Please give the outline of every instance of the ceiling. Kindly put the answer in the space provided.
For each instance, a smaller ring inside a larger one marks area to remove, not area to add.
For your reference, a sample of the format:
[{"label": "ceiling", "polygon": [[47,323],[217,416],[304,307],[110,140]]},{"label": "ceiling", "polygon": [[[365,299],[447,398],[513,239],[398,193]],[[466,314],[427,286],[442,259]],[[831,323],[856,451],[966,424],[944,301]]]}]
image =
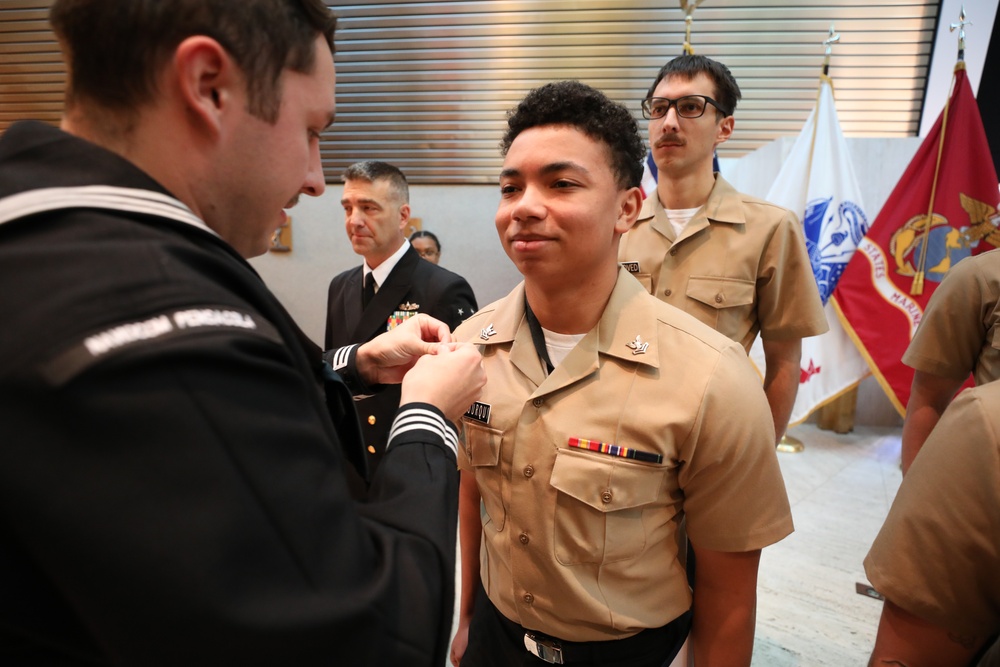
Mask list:
[{"label": "ceiling", "polygon": [[[337,6],[338,121],[322,140],[322,158],[328,181],[338,182],[345,166],[362,159],[382,159],[400,166],[414,183],[494,183],[501,163],[496,149],[508,110],[531,88],[556,79],[578,79],[601,89],[639,115],[639,102],[662,63],[682,52],[685,23],[679,0],[501,0],[420,2],[371,0]],[[939,0],[756,0],[706,0],[694,13],[692,43],[696,52],[727,63],[743,90],[734,137],[720,148],[720,157],[738,157],[780,136],[797,133],[813,105],[830,25],[841,35],[830,62],[842,127],[848,136],[914,136],[918,130],[939,12]],[[58,122],[66,72],[46,20],[50,0],[3,0],[0,4],[0,131],[21,117]]]}]

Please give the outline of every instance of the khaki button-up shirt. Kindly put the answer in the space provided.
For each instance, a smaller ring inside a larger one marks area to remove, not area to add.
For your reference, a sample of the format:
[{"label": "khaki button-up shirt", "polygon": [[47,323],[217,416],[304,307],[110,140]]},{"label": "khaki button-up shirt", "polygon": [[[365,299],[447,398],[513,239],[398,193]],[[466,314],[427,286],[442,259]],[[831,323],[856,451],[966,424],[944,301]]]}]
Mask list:
[{"label": "khaki button-up shirt", "polygon": [[[548,376],[539,357],[525,316],[523,283],[505,298],[481,310],[456,331],[457,338],[481,345],[488,381],[482,399],[463,419],[464,444],[459,453],[459,466],[475,473],[482,499],[481,577],[489,597],[504,615],[526,627],[574,642],[621,638],[668,623],[690,607],[691,597],[678,555],[678,524],[686,515],[688,535],[696,546],[719,551],[750,551],[772,543],[792,532],[790,511],[774,449],[773,425],[760,382],[741,347],[695,320],[650,296],[623,270],[601,320]],[[575,447],[582,439],[595,447],[616,445],[663,458],[654,462]]]},{"label": "khaki button-up shirt", "polygon": [[779,206],[739,193],[719,175],[708,199],[677,237],[657,196],[652,195],[645,200],[636,225],[622,237],[618,258],[653,295],[679,308],[742,345],[748,353],[758,333],[765,339],[785,340],[819,335],[829,330],[800,225],[791,212]]},{"label": "khaki button-up shirt", "polygon": [[962,392],[944,413],[937,428],[932,431],[902,483],[886,519],[865,560],[864,568],[874,587],[902,609],[960,635],[994,636],[1000,629],[1000,551],[996,548],[1000,527],[1000,383],[994,382]]},{"label": "khaki button-up shirt", "polygon": [[915,369],[943,377],[963,379],[973,373],[977,386],[1000,379],[1000,249],[963,259],[950,270],[932,296],[914,337],[902,358],[905,364]]}]

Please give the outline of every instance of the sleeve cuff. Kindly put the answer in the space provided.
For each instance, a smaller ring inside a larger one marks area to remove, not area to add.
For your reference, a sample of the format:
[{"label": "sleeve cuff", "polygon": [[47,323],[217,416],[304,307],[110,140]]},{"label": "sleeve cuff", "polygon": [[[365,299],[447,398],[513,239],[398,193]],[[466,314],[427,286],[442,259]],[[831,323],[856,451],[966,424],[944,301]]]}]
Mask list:
[{"label": "sleeve cuff", "polygon": [[356,360],[359,344],[354,344],[325,352],[323,358],[341,378],[350,391],[355,400],[361,400],[377,393],[385,386],[380,384],[369,386],[357,372]]},{"label": "sleeve cuff", "polygon": [[439,442],[445,446],[457,457],[458,434],[456,428],[450,421],[446,419],[441,411],[432,405],[424,403],[409,403],[400,408],[390,429],[387,450],[395,445],[411,442]]}]

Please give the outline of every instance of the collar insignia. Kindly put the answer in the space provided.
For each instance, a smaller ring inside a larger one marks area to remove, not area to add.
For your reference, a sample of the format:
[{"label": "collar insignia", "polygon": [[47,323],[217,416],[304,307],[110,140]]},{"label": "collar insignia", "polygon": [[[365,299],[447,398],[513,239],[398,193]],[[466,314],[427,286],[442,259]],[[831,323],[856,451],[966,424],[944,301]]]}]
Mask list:
[{"label": "collar insignia", "polygon": [[494,330],[492,322],[487,327],[481,330],[480,338],[485,341],[498,333]]},{"label": "collar insignia", "polygon": [[637,335],[634,341],[625,344],[628,348],[633,350],[633,355],[644,354],[647,350],[649,343],[641,341],[641,335]]}]

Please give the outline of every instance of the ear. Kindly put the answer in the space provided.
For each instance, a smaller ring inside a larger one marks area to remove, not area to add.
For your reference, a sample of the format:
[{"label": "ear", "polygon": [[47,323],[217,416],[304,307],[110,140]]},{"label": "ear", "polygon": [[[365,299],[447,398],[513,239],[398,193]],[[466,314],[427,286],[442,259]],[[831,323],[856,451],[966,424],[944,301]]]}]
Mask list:
[{"label": "ear", "polygon": [[400,224],[399,226],[401,231],[405,231],[405,230],[409,223],[411,213],[410,204],[403,204],[400,208]]},{"label": "ear", "polygon": [[634,187],[627,190],[621,194],[619,213],[614,229],[616,235],[623,234],[633,227],[641,210],[643,200],[641,191],[639,187]]},{"label": "ear", "polygon": [[193,36],[182,41],[175,50],[173,59],[175,82],[188,116],[193,118],[196,123],[215,133],[221,129],[224,113],[236,104],[242,104],[243,90],[243,81],[238,68],[226,50],[214,39],[204,36]]},{"label": "ear", "polygon": [[718,124],[715,142],[716,147],[730,138],[733,132],[735,121],[734,117],[731,115],[724,118]]}]

